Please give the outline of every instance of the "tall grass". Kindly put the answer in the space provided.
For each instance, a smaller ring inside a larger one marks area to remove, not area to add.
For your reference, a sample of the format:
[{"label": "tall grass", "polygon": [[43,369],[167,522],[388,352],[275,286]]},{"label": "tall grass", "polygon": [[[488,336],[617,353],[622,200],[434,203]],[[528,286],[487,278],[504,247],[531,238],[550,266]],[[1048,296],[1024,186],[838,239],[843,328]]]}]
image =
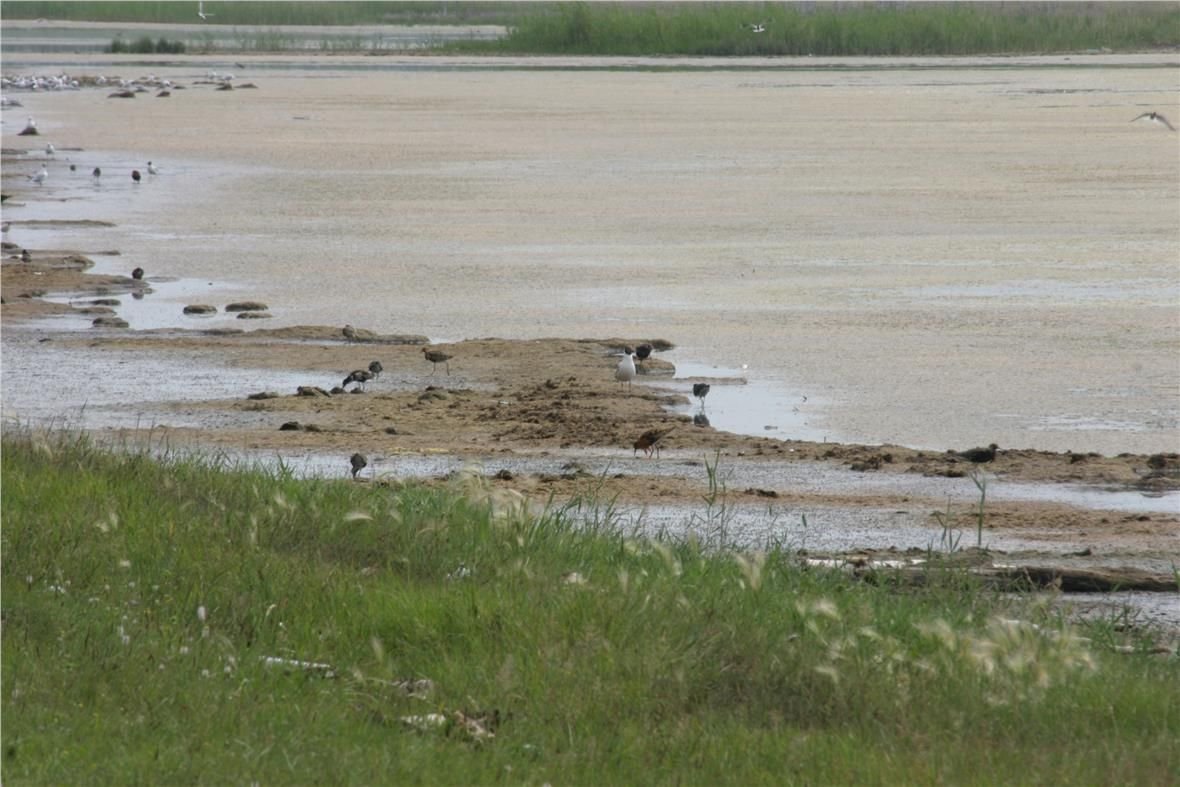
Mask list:
[{"label": "tall grass", "polygon": [[[894,4],[824,3],[674,3],[670,4],[564,3],[545,7],[518,20],[506,38],[495,42],[465,42],[454,46],[470,50],[611,55],[774,56],[949,55],[1058,52],[1094,49],[1135,50],[1180,46],[1180,7],[1172,3],[898,3]],[[760,33],[750,29],[755,23],[765,28]]]},{"label": "tall grass", "polygon": [[1029,782],[1167,783],[1173,776],[1180,729],[1180,664],[1143,655],[1115,655],[1042,609],[1014,607],[958,578],[916,590],[855,584],[837,572],[804,571],[786,552],[717,552],[694,543],[630,539],[609,507],[588,531],[564,507],[538,511],[475,473],[465,473],[445,489],[294,478],[281,470],[234,468],[218,461],[101,450],[83,437],[7,433],[2,441],[3,775],[6,783],[312,783],[930,783]]}]

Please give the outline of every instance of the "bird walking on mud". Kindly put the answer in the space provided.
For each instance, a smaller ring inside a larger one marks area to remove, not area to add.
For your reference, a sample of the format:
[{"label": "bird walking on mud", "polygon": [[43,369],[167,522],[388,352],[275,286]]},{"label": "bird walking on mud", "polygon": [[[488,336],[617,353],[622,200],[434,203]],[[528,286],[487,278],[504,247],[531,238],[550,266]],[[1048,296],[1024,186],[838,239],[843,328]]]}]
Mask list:
[{"label": "bird walking on mud", "polygon": [[371,374],[373,379],[377,379],[383,371],[383,366],[380,361],[374,360],[369,365],[368,369]]},{"label": "bird walking on mud", "polygon": [[1146,119],[1152,122],[1161,124],[1172,131],[1178,130],[1161,114],[1154,111],[1150,111],[1141,114],[1132,120],[1131,122],[1135,122],[1139,120]]},{"label": "bird walking on mud", "polygon": [[352,455],[350,459],[351,471],[352,477],[355,479],[360,471],[368,464],[366,457],[358,452]]},{"label": "bird walking on mud", "polygon": [[353,390],[363,390],[366,383],[373,378],[374,374],[366,370],[362,370],[358,369],[351,372],[343,381],[342,387],[346,387],[350,383],[357,383],[357,387]]},{"label": "bird walking on mud", "polygon": [[635,354],[627,347],[627,351],[617,365],[615,373],[615,379],[621,383],[626,383],[629,391],[631,387],[631,383],[637,375],[637,370],[635,364]]},{"label": "bird walking on mud", "polygon": [[426,360],[432,363],[432,375],[434,374],[438,363],[445,363],[446,373],[449,376],[449,362],[454,356],[438,350],[433,350],[423,347],[422,351]]},{"label": "bird walking on mud", "polygon": [[977,464],[992,462],[995,458],[998,445],[992,442],[988,447],[984,448],[980,447],[973,448],[962,452],[952,452],[954,456],[958,457]]},{"label": "bird walking on mud", "polygon": [[342,328],[342,333],[346,341],[350,342],[354,342],[358,340],[356,332],[351,324],[347,324]]},{"label": "bird walking on mud", "polygon": [[651,429],[644,432],[633,444],[633,455],[640,450],[644,451],[645,455],[649,458],[653,457],[653,452],[658,457],[660,450],[660,441],[676,428],[675,425],[671,427],[663,430],[657,429]]}]

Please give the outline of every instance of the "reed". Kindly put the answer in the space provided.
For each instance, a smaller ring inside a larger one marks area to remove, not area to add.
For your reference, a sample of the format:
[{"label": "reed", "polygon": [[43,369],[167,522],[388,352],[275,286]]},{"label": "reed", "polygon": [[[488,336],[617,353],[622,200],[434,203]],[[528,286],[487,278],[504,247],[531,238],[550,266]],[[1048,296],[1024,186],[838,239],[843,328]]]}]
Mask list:
[{"label": "reed", "polygon": [[[615,504],[536,508],[470,469],[444,487],[297,478],[285,468],[235,466],[213,455],[182,456],[154,442],[109,451],[82,435],[5,430],[1,441],[4,773],[5,783],[492,783],[932,783],[1020,782],[1167,783],[1174,774],[1175,741],[1180,738],[1180,667],[1174,658],[1115,654],[1108,646],[1126,636],[1113,628],[1075,630],[1052,610],[989,594],[962,578],[909,590],[856,583],[838,572],[804,570],[787,550],[709,549],[697,542],[635,538]],[[592,528],[576,517],[591,510]]]}]

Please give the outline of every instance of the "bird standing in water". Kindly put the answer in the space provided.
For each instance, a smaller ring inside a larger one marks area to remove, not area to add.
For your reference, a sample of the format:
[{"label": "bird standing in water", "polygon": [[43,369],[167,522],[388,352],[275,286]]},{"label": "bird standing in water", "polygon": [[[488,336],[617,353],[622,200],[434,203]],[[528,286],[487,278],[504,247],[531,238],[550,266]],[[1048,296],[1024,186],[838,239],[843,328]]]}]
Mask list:
[{"label": "bird standing in water", "polygon": [[635,354],[628,349],[618,364],[615,373],[615,379],[621,383],[626,383],[629,391],[631,387],[631,383],[637,375],[637,372],[634,360]]},{"label": "bird standing in water", "polygon": [[346,387],[349,384],[354,382],[358,385],[354,390],[363,390],[366,383],[375,376],[369,371],[359,369],[353,371],[343,379],[342,387]]},{"label": "bird standing in water", "polygon": [[141,173],[137,170],[132,170],[131,177],[133,182],[137,184],[141,182]]},{"label": "bird standing in water", "polygon": [[704,407],[704,401],[710,390],[710,385],[706,383],[694,383],[692,391],[694,396],[700,400],[702,411]]},{"label": "bird standing in water", "polygon": [[358,452],[352,455],[350,459],[352,477],[355,479],[360,471],[368,464],[366,457]]}]

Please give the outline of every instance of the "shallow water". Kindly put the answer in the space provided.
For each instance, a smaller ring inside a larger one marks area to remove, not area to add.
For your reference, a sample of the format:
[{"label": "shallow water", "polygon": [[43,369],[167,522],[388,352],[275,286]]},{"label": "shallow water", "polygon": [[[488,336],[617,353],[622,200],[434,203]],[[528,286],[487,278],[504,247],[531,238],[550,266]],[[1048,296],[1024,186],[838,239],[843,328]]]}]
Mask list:
[{"label": "shallow water", "polygon": [[[928,69],[886,60],[790,67],[764,60],[679,71],[612,70],[612,61],[533,60],[487,68],[468,60],[247,58],[237,77],[258,82],[260,90],[216,93],[196,85],[167,99],[107,100],[103,91],[20,95],[25,107],[3,113],[4,147],[28,145],[14,135],[30,113],[60,150],[48,184],[23,206],[6,207],[5,220],[103,218],[116,227],[36,229],[14,224],[8,239],[23,244],[124,252],[99,259],[99,270],[125,272],[138,265],[171,284],[121,309],[134,328],[193,324],[178,313],[184,303],[258,299],[272,305],[268,326],[351,323],[382,332],[424,333],[437,340],[470,337],[615,336],[668,338],[679,377],[741,374],[746,386],[714,386],[705,409],[716,428],[782,437],[900,444],[937,450],[978,444],[1109,453],[1175,450],[1180,444],[1180,170],[1174,134],[1126,121],[1148,107],[1177,115],[1180,70],[1166,58],[1128,68],[1014,60],[1001,68],[980,59]],[[154,73],[187,83],[203,77],[210,64],[191,57],[178,66],[52,56],[74,73]],[[4,374],[4,408],[30,397],[29,380]],[[135,188],[126,173],[152,158],[164,173]],[[7,57],[4,71],[44,72],[47,59]],[[64,412],[80,404],[66,391],[56,395]],[[87,174],[96,163],[107,173],[97,189]],[[221,315],[201,325],[242,323]]]}]

